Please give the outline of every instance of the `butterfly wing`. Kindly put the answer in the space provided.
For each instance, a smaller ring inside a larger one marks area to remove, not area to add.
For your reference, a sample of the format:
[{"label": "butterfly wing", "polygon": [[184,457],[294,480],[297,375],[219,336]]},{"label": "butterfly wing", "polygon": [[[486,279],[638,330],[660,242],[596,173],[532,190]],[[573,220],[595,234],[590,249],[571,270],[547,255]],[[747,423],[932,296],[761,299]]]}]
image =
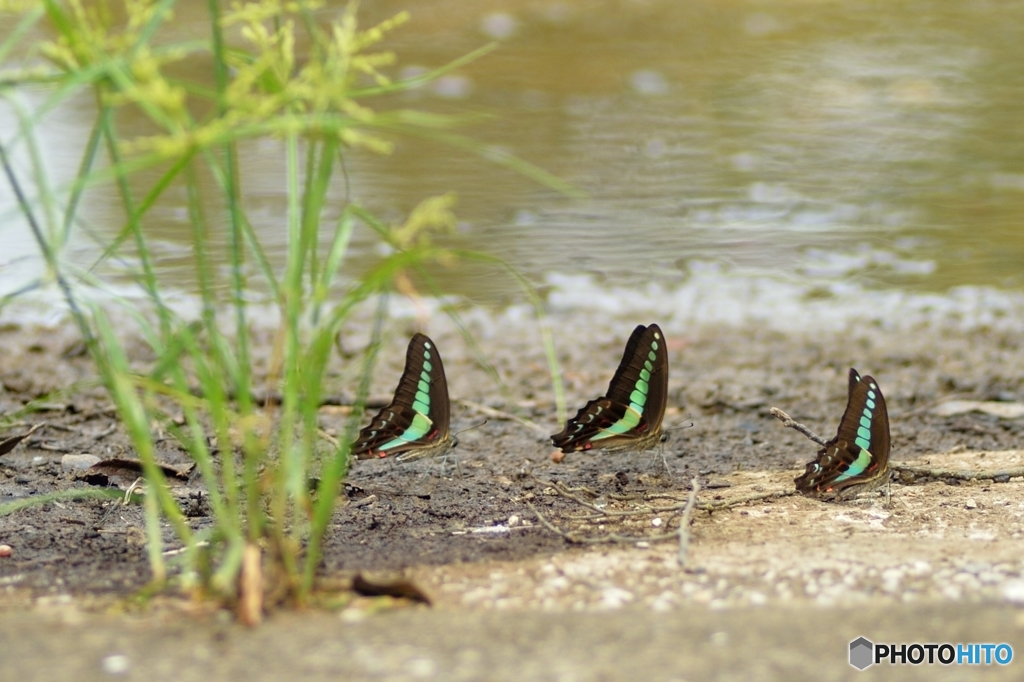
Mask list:
[{"label": "butterfly wing", "polygon": [[822,493],[838,493],[848,487],[880,482],[887,473],[890,448],[890,436],[886,404],[876,381],[870,376],[861,377],[852,367],[849,376],[848,402],[836,436],[819,451],[816,459],[808,464],[803,475],[795,479],[797,490],[801,492]]},{"label": "butterfly wing", "polygon": [[416,333],[410,341],[407,352],[405,367],[392,402],[378,413],[369,424],[361,430],[352,448],[353,455],[359,459],[379,458],[439,446],[449,440],[450,408],[446,379],[440,355],[435,345],[426,335]]},{"label": "butterfly wing", "polygon": [[648,326],[640,325],[635,328],[628,341],[620,364],[611,381],[606,395],[590,401],[567,423],[563,431],[551,437],[554,445],[567,452],[614,446],[638,439],[649,438],[659,433],[667,402],[668,376],[668,362],[664,336],[656,324]]}]

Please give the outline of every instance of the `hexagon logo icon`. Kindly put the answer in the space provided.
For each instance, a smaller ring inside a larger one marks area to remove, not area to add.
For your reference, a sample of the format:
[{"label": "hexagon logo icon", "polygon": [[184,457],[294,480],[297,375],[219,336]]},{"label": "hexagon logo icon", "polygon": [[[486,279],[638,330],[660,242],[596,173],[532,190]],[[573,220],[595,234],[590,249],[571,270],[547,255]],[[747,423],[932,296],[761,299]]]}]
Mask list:
[{"label": "hexagon logo icon", "polygon": [[850,642],[849,648],[849,663],[859,670],[863,670],[873,664],[873,643],[864,637],[860,637]]}]

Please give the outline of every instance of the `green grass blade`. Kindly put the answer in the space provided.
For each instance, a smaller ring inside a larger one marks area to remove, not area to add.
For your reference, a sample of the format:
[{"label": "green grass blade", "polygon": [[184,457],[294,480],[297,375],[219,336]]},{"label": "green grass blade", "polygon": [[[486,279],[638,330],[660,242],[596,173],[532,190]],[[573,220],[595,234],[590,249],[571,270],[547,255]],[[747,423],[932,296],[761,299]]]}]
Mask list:
[{"label": "green grass blade", "polygon": [[[312,520],[301,585],[301,593],[306,596],[311,591],[316,571],[322,556],[322,542],[340,494],[340,484],[347,472],[350,464],[350,449],[362,419],[362,408],[369,394],[370,383],[381,343],[383,324],[387,309],[387,295],[381,295],[379,302],[370,344],[367,348],[355,401],[356,408],[349,417],[338,448],[322,474]],[[321,352],[326,355],[333,342],[333,334],[322,334],[318,340]]]},{"label": "green grass blade", "polygon": [[28,10],[6,38],[0,44],[0,64],[4,63],[10,53],[21,39],[28,33],[41,18],[44,14],[44,10],[42,6],[37,6]]},{"label": "green grass blade", "polygon": [[518,284],[533,308],[539,324],[542,343],[544,347],[556,405],[557,418],[559,422],[564,422],[567,418],[567,412],[564,388],[553,337],[542,302],[529,280],[513,266],[502,259],[493,255],[474,251],[456,250],[451,252],[458,257],[499,266],[511,275]]},{"label": "green grass blade", "polygon": [[423,73],[411,78],[383,85],[354,89],[348,93],[353,99],[395,93],[417,88],[427,84],[448,73],[477,60],[495,50],[500,45],[496,42],[491,42],[465,55],[454,60],[443,66]]},{"label": "green grass blade", "polygon": [[64,490],[22,498],[0,504],[0,517],[25,509],[56,501],[93,499],[124,499],[125,493],[117,489],[101,488],[75,488],[77,489]]}]

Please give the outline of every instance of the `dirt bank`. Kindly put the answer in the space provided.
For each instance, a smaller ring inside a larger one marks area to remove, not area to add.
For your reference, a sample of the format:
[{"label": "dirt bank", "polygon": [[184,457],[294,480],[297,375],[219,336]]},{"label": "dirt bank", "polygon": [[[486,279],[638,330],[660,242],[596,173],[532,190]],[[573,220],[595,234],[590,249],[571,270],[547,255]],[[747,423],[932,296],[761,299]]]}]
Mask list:
[{"label": "dirt bank", "polygon": [[[949,399],[1024,402],[1024,360],[1019,333],[934,327],[913,333],[868,329],[788,335],[749,328],[709,328],[668,334],[671,364],[669,425],[694,425],[675,432],[665,451],[669,472],[653,454],[573,454],[557,465],[541,434],[558,431],[540,347],[529,328],[476,327],[480,342],[507,385],[509,398],[494,388],[458,336],[441,324],[431,331],[444,356],[452,395],[455,429],[481,421],[480,405],[517,414],[540,428],[498,418],[460,436],[458,471],[441,472],[436,463],[359,462],[349,479],[351,502],[335,513],[323,574],[344,577],[354,571],[405,572],[435,600],[432,612],[366,617],[380,602],[359,600],[338,615],[308,615],[338,628],[336,668],[311,664],[300,615],[279,615],[257,634],[244,633],[210,615],[194,616],[163,608],[137,633],[133,618],[93,615],[147,581],[140,510],[106,501],[56,502],[0,518],[0,543],[12,546],[13,556],[0,559],[5,628],[28,656],[46,657],[54,642],[41,643],[33,633],[56,613],[73,613],[72,624],[52,632],[76,671],[100,670],[96,657],[120,646],[140,662],[170,641],[181,644],[180,655],[161,651],[166,666],[186,665],[202,642],[231,641],[221,667],[234,660],[282,657],[256,643],[266,637],[291,640],[294,665],[388,679],[440,676],[454,670],[479,670],[463,660],[459,634],[480,634],[474,659],[492,671],[512,645],[550,658],[541,679],[605,679],[619,677],[617,665],[582,656],[578,668],[557,660],[555,644],[579,637],[579,652],[617,645],[624,630],[674,632],[678,639],[650,635],[648,652],[666,678],[707,678],[708,653],[724,642],[746,644],[719,672],[752,679],[814,670],[808,648],[813,641],[829,679],[845,677],[844,642],[859,634],[927,642],[940,637],[1020,643],[1024,625],[1014,605],[1024,602],[1024,506],[1021,481],[894,484],[889,505],[880,493],[837,505],[790,495],[694,516],[687,570],[677,567],[677,543],[573,544],[541,525],[529,505],[576,539],[661,534],[676,523],[678,512],[639,513],[685,499],[692,476],[701,481],[703,502],[792,490],[792,481],[817,448],[767,413],[775,405],[830,437],[845,406],[845,374],[850,365],[876,376],[887,399],[892,429],[894,461],[967,469],[1020,467],[1024,422],[972,411],[943,417],[933,409]],[[0,501],[81,485],[61,464],[64,454],[131,455],[102,389],[90,388],[64,395],[8,433],[46,423],[0,462]],[[15,327],[2,331],[0,410],[10,412],[25,402],[92,376],[72,334]],[[557,336],[571,410],[604,390],[626,337],[637,320],[614,325],[601,335],[566,325]],[[408,323],[397,323],[374,392],[384,397],[397,381]],[[390,624],[411,638],[392,669],[357,662],[387,648]],[[635,515],[587,521],[575,518],[593,512],[578,500]],[[209,522],[200,496],[188,512],[197,527]],[[786,652],[768,662],[750,649],[755,642]],[[339,395],[345,394],[345,369],[340,359],[330,382]],[[171,465],[185,460],[169,438],[161,455]],[[321,425],[338,430],[344,417],[325,407]],[[429,663],[411,665],[414,649],[437,653]],[[851,623],[825,634],[807,623]],[[555,482],[575,490],[577,499],[556,492]],[[83,638],[80,622],[100,628]],[[496,620],[489,613],[498,609],[516,615]],[[548,646],[531,638],[550,634]],[[615,617],[585,615],[615,610]],[[185,623],[204,622],[196,633]]]}]

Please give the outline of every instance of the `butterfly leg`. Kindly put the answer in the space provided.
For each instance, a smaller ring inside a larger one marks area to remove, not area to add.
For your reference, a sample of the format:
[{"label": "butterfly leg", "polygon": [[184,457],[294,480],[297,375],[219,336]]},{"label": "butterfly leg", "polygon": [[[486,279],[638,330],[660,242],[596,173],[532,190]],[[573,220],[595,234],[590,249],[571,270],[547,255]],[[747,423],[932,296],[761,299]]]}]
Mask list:
[{"label": "butterfly leg", "polygon": [[667,461],[667,457],[665,451],[664,441],[660,441],[656,449],[656,458],[660,459],[665,471],[669,478],[673,478],[673,472]]},{"label": "butterfly leg", "polygon": [[428,466],[423,469],[416,478],[416,485],[419,486],[431,475],[431,471],[430,462],[428,462]]},{"label": "butterfly leg", "polygon": [[440,457],[441,475],[443,478],[447,472],[447,462],[449,457],[451,457],[455,464],[455,469],[457,474],[460,479],[463,475],[461,469],[459,458],[452,454],[450,450]]},{"label": "butterfly leg", "polygon": [[658,439],[658,451],[659,453],[666,472],[671,479],[673,477],[673,473],[667,461],[667,458],[665,452],[666,443],[670,441],[670,434],[664,431]]}]

